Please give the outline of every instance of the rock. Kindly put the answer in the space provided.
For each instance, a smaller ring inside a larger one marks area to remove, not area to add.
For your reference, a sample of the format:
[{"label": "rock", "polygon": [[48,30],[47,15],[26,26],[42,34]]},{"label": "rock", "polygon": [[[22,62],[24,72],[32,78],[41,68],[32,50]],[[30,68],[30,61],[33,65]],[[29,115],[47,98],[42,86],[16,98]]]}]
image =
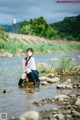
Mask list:
[{"label": "rock", "polygon": [[47,79],[47,82],[51,83],[55,83],[60,81],[61,80],[57,77],[52,78],[54,79]]},{"label": "rock", "polygon": [[50,83],[55,83],[60,81],[61,80],[57,77],[51,78],[43,76],[39,78],[41,79],[40,80],[49,82]]},{"label": "rock", "polygon": [[54,74],[52,73],[51,73],[47,76],[50,78],[54,78]]},{"label": "rock", "polygon": [[71,83],[71,79],[67,79],[63,84],[68,85]]},{"label": "rock", "polygon": [[47,77],[43,76],[42,75],[39,79],[43,81],[47,81]]},{"label": "rock", "polygon": [[80,55],[76,56],[79,58],[80,58]]},{"label": "rock", "polygon": [[38,102],[33,102],[34,105],[38,106],[42,105]]},{"label": "rock", "polygon": [[59,85],[57,85],[57,88],[63,88],[64,89],[65,88],[70,89],[74,88],[73,87],[71,83],[71,79],[67,79],[66,81]]},{"label": "rock", "polygon": [[65,110],[64,109],[63,114],[71,114],[71,110]]},{"label": "rock", "polygon": [[42,80],[41,85],[47,86],[48,84],[48,82],[47,81],[43,81]]},{"label": "rock", "polygon": [[72,89],[73,88],[72,84],[64,86],[68,89]]},{"label": "rock", "polygon": [[80,106],[80,98],[76,98],[78,99],[76,100],[75,105]]},{"label": "rock", "polygon": [[72,112],[73,117],[74,116],[76,116],[80,118],[80,112],[78,112],[74,110]]},{"label": "rock", "polygon": [[80,82],[76,82],[78,83],[73,84],[73,88],[77,88],[78,90],[80,87]]},{"label": "rock", "polygon": [[57,112],[58,112],[58,108],[56,107],[55,106],[52,110],[56,111]]},{"label": "rock", "polygon": [[58,120],[55,118],[50,118],[50,120]]},{"label": "rock", "polygon": [[6,93],[7,92],[4,88],[3,91],[3,93]]},{"label": "rock", "polygon": [[12,57],[14,56],[10,53],[6,52],[2,55],[5,57],[5,56],[8,57]]},{"label": "rock", "polygon": [[65,116],[65,120],[71,120],[72,116],[70,114],[66,114]]},{"label": "rock", "polygon": [[64,115],[62,114],[57,114],[53,115],[53,117],[58,119],[59,120],[64,120]]},{"label": "rock", "polygon": [[59,61],[59,59],[57,58],[52,58],[51,61]]},{"label": "rock", "polygon": [[63,84],[61,84],[56,86],[58,88],[56,89],[61,89],[62,88],[63,89],[67,87]]},{"label": "rock", "polygon": [[8,120],[21,120],[18,118],[12,117]]},{"label": "rock", "polygon": [[29,111],[23,114],[19,117],[20,119],[21,120],[39,120],[39,113],[36,111]]},{"label": "rock", "polygon": [[59,96],[55,96],[55,99],[62,101],[66,99],[69,99],[69,96],[65,95],[57,95]]},{"label": "rock", "polygon": [[41,71],[42,72],[46,72],[50,70],[48,65],[47,64],[42,62],[42,63],[37,64],[37,66]]},{"label": "rock", "polygon": [[65,88],[68,89],[72,89],[73,87],[73,85],[72,84],[68,85],[60,84],[62,85],[57,85],[57,89],[62,89],[60,88],[65,89]]}]

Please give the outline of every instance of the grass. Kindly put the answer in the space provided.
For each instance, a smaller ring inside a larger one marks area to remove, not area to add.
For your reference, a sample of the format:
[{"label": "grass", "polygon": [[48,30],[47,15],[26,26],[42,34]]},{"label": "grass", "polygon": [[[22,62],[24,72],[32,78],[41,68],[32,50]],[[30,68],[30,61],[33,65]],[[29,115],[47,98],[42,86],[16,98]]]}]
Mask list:
[{"label": "grass", "polygon": [[2,40],[0,40],[0,49],[4,49],[2,50],[9,52],[13,54],[17,54],[19,49],[23,49],[22,50],[24,53],[28,47],[32,47],[34,49],[35,53],[45,53],[59,51],[69,51],[76,50],[80,50],[80,44],[68,44],[70,43],[66,44],[54,43],[49,43],[43,44],[45,43],[41,44],[26,44],[19,42],[15,40],[12,40],[12,39],[8,41],[4,40],[6,41]]},{"label": "grass", "polygon": [[36,65],[37,69],[39,72],[40,76],[46,76],[51,73],[54,73],[55,72],[55,68],[52,66],[50,66],[44,63],[40,64],[38,64]]},{"label": "grass", "polygon": [[59,51],[57,52],[62,51],[69,51],[76,50],[80,50],[80,43],[76,44],[69,42],[71,43],[67,42],[64,44],[63,45],[64,41],[63,40],[60,44],[58,41],[60,40],[55,40],[57,41],[55,44],[54,42],[50,43],[46,43],[34,44],[35,43],[31,44],[26,43],[26,44],[19,42],[16,38],[12,39],[9,38],[7,34],[3,32],[3,34],[0,34],[0,51],[1,49],[5,51],[3,52],[8,52],[14,54],[18,54],[20,48],[22,51],[23,52],[25,52],[27,48],[32,47],[34,49],[35,53],[45,53]]},{"label": "grass", "polygon": [[69,75],[76,74],[78,73],[77,66],[77,65],[72,62],[72,58],[70,57],[65,57],[64,55],[60,57],[60,62],[59,66],[56,71],[57,71],[59,75],[67,75],[65,76]]},{"label": "grass", "polygon": [[53,74],[55,75],[59,76],[57,75],[68,77],[70,75],[79,75],[80,77],[80,67],[78,67],[78,65],[73,63],[73,59],[72,58],[68,56],[63,55],[59,58],[59,62],[60,62],[58,67],[56,68],[55,68],[52,66],[46,65],[46,67],[43,65],[37,65],[37,70],[39,71],[40,75],[45,76],[46,76],[51,73],[55,73]]}]

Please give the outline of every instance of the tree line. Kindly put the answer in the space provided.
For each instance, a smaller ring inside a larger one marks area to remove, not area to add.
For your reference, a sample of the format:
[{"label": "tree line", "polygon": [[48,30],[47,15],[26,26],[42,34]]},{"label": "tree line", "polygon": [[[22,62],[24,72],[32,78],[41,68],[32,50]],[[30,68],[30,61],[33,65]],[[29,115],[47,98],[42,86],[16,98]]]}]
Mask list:
[{"label": "tree line", "polygon": [[[40,17],[32,19],[28,20],[30,21],[25,20],[21,22],[16,24],[17,28],[17,32],[23,34],[33,35],[43,37],[55,39],[70,40],[75,40],[80,41],[80,15],[76,16],[68,17],[65,17],[63,21],[57,22],[56,23],[48,24],[44,17]],[[7,29],[4,30],[7,32],[13,32],[13,26],[2,26]]]},{"label": "tree line", "polygon": [[18,32],[22,34],[26,34],[39,36],[43,37],[52,38],[57,36],[57,32],[59,31],[53,29],[46,21],[44,18],[45,17],[40,17],[38,18],[30,19],[30,21],[25,20],[22,22]]},{"label": "tree line", "polygon": [[80,41],[80,15],[77,16],[73,17],[75,16],[71,17],[65,17],[64,20],[56,23],[50,24],[50,26],[54,29],[58,31],[58,33],[59,37],[64,39],[71,40],[75,40]]}]

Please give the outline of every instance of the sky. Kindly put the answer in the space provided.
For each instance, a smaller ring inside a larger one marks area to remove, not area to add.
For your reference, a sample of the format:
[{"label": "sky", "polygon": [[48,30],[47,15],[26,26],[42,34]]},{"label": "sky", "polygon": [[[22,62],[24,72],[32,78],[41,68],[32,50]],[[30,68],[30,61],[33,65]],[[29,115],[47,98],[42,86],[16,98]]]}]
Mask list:
[{"label": "sky", "polygon": [[80,15],[80,3],[57,3],[57,0],[0,0],[0,24],[12,24],[12,20],[15,19],[16,19],[17,22],[23,21],[25,19],[29,21],[32,17],[33,20],[33,18],[37,18],[41,16],[42,16],[46,19],[48,23],[52,23],[63,20],[65,18],[63,17],[75,16]]}]

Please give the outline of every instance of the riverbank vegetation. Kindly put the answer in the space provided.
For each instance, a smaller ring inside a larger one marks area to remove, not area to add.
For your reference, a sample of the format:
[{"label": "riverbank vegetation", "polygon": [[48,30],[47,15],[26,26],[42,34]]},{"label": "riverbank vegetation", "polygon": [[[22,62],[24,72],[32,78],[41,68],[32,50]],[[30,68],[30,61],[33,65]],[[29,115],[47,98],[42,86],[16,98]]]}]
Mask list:
[{"label": "riverbank vegetation", "polygon": [[9,52],[13,54],[15,54],[19,53],[19,49],[20,50],[24,53],[28,47],[32,47],[34,49],[35,53],[46,53],[58,51],[58,52],[63,51],[69,51],[76,50],[80,50],[80,44],[69,44],[71,43],[67,44],[63,44],[53,43],[49,43],[43,44],[45,43],[41,44],[24,44],[19,42],[14,39],[15,40],[8,41],[0,40],[0,50],[3,50]]},{"label": "riverbank vegetation", "polygon": [[62,55],[59,60],[60,62],[60,63],[57,69],[55,70],[59,73],[58,74],[63,76],[64,74],[64,76],[73,75],[80,75],[79,73],[80,71],[80,67],[74,63],[73,64],[74,58],[70,58],[72,57]]},{"label": "riverbank vegetation", "polygon": [[[21,54],[23,55],[28,47],[32,47],[34,49],[35,53],[49,53],[54,52],[58,51],[56,52],[65,51],[80,50],[80,45],[79,41],[77,42],[73,41],[75,42],[56,40],[48,40],[44,39],[44,41],[48,41],[47,40],[50,42],[44,42],[46,43],[42,42],[40,43],[40,39],[43,39],[39,37],[39,39],[38,37],[39,41],[36,42],[38,43],[34,43],[34,39],[33,42],[31,44],[26,41],[24,44],[22,39],[20,42],[17,38],[10,38],[7,33],[5,33],[1,28],[0,31],[0,54],[2,54],[6,52],[10,53],[15,56],[15,55],[20,54],[21,56]],[[30,39],[34,36],[30,36],[30,38],[28,39]],[[31,41],[32,41],[32,40],[28,40]]]},{"label": "riverbank vegetation", "polygon": [[30,21],[24,20],[22,23],[21,21],[21,25],[18,31],[19,33],[24,34],[34,35],[38,36],[42,37],[40,36],[44,37],[58,39],[69,40],[69,41],[73,40],[80,41],[80,15],[76,16],[68,17],[65,17],[63,21],[58,22],[50,24],[48,24],[44,17],[34,18],[35,19],[30,19]]},{"label": "riverbank vegetation", "polygon": [[[40,16],[40,17],[28,20],[26,20],[26,19],[16,24],[14,31],[16,33],[24,34],[29,35],[33,35],[42,37],[46,37],[47,38],[59,40],[59,39],[71,41],[73,40],[78,41],[80,41],[80,15],[76,15],[78,16],[65,17],[64,20],[54,23],[53,22],[49,24],[44,17]],[[6,32],[13,32],[13,26],[11,25],[5,25],[1,27],[4,27]]]},{"label": "riverbank vegetation", "polygon": [[59,65],[56,67],[54,67],[55,62],[54,64],[55,60],[54,62],[53,60],[51,63],[54,63],[51,65],[50,66],[45,63],[43,63],[37,64],[37,68],[41,76],[45,75],[46,76],[50,75],[49,74],[53,75],[54,73],[54,76],[59,76],[63,77],[74,76],[72,77],[76,76],[80,76],[80,68],[79,63],[77,64],[72,61],[74,61],[73,58],[72,58],[69,56],[61,55],[59,59],[58,60]]}]

